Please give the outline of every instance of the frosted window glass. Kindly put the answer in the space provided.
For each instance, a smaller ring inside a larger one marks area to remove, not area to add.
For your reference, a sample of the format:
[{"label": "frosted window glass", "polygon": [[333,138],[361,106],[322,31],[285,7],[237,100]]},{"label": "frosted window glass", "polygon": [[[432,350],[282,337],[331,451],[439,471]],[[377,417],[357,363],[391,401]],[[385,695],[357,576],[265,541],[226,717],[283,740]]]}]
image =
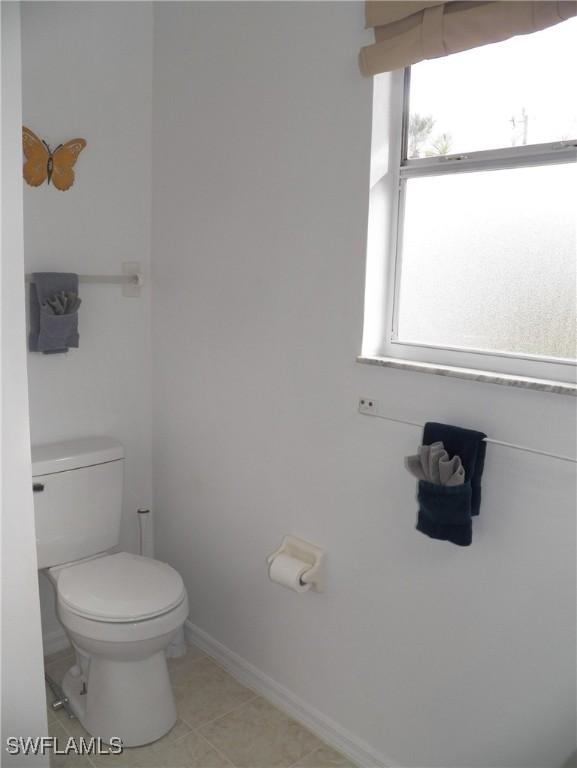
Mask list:
[{"label": "frosted window glass", "polygon": [[569,358],[576,358],[576,165],[572,164],[470,173],[412,179],[407,181],[403,237],[397,337],[401,341]]},{"label": "frosted window glass", "polygon": [[575,73],[577,69],[577,18],[573,18],[534,34],[517,36],[507,41],[419,63],[411,67],[409,139],[408,156],[413,158],[567,140],[577,138],[577,100],[575,96]]}]

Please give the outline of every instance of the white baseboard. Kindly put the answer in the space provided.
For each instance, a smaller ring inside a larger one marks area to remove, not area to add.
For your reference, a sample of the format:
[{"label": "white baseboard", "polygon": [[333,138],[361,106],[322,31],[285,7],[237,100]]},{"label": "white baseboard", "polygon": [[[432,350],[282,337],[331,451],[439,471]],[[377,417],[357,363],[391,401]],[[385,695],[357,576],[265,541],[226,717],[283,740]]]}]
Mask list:
[{"label": "white baseboard", "polygon": [[268,700],[288,715],[311,731],[324,742],[343,754],[361,768],[399,768],[398,764],[381,754],[331,719],[298,697],[292,692],[261,671],[188,620],[185,623],[186,641],[204,651],[237,680]]},{"label": "white baseboard", "polygon": [[59,627],[43,634],[43,650],[44,656],[49,656],[70,646],[70,643],[64,629]]}]

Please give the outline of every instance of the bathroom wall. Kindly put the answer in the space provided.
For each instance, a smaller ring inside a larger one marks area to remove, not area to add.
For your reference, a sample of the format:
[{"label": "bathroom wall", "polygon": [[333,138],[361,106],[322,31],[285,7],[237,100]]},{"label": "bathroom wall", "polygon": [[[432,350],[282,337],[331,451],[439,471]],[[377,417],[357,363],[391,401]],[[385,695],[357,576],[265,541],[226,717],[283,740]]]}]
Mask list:
[{"label": "bathroom wall", "polygon": [[[156,7],[153,130],[153,287],[154,472],[157,554],[180,569],[189,591],[192,623],[372,748],[384,760],[406,766],[559,766],[575,747],[575,465],[495,446],[488,447],[481,515],[475,522],[473,547],[463,549],[428,539],[415,531],[415,485],[401,461],[419,442],[419,429],[357,414],[358,396],[376,397],[382,413],[417,422],[436,419],[482,429],[495,438],[571,454],[575,445],[574,401],[567,397],[358,365],[362,330],[372,85],[358,74],[355,53],[366,40],[361,3],[274,3],[163,3]],[[264,560],[286,533],[295,533],[327,548],[329,559],[327,593],[298,595],[268,582]]]},{"label": "bathroom wall", "polygon": [[0,484],[1,488],[1,564],[2,604],[0,645],[2,650],[1,679],[2,766],[48,766],[48,756],[9,755],[5,738],[47,735],[47,726],[42,667],[40,612],[37,585],[32,492],[30,484],[30,445],[26,391],[25,321],[23,304],[24,284],[22,185],[20,172],[21,116],[20,13],[18,3],[2,3],[1,8],[1,83],[2,105],[1,115],[2,161],[2,248],[0,317],[2,358],[1,395],[1,415],[2,427]]},{"label": "bathroom wall", "polygon": [[[47,185],[37,188],[24,185],[25,256],[27,272],[60,270],[88,274],[119,274],[123,261],[139,261],[148,279],[150,263],[150,216],[152,32],[152,7],[149,3],[23,2],[23,122],[52,146],[80,135],[88,142],[77,163],[75,186],[63,193]],[[151,506],[150,455],[150,280],[139,298],[122,298],[120,285],[81,285],[80,348],[63,355],[28,354],[32,443],[39,443],[90,434],[114,435],[124,443],[127,455],[122,546],[137,552],[136,508]],[[41,578],[44,636],[48,645],[58,639],[61,630],[52,610],[52,588]]]}]

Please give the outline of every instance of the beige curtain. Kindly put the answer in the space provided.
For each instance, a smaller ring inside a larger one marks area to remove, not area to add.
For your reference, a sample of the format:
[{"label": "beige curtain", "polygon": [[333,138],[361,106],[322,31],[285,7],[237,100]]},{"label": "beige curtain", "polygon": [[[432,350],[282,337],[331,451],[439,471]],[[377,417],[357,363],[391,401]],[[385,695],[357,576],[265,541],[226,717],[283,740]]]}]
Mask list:
[{"label": "beige curtain", "polygon": [[461,2],[457,0],[446,2],[390,2],[386,0],[367,0],[365,6],[367,28],[374,28],[375,43],[362,48],[358,57],[362,74],[368,76],[401,68],[426,59],[435,58],[540,30],[577,15],[577,2],[569,1],[558,2],[549,0],[538,2],[527,2],[523,0],[505,0],[490,2]]}]

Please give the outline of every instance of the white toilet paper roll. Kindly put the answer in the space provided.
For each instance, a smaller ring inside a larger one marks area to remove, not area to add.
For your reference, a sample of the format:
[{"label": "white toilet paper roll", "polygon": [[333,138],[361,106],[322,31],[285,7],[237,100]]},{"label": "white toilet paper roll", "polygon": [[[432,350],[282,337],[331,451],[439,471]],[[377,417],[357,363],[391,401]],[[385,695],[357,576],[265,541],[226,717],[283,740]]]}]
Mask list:
[{"label": "white toilet paper roll", "polygon": [[289,588],[298,593],[306,592],[311,588],[311,584],[301,584],[300,580],[303,573],[310,569],[311,565],[300,560],[284,554],[280,554],[273,559],[269,569],[269,576],[272,581]]}]

